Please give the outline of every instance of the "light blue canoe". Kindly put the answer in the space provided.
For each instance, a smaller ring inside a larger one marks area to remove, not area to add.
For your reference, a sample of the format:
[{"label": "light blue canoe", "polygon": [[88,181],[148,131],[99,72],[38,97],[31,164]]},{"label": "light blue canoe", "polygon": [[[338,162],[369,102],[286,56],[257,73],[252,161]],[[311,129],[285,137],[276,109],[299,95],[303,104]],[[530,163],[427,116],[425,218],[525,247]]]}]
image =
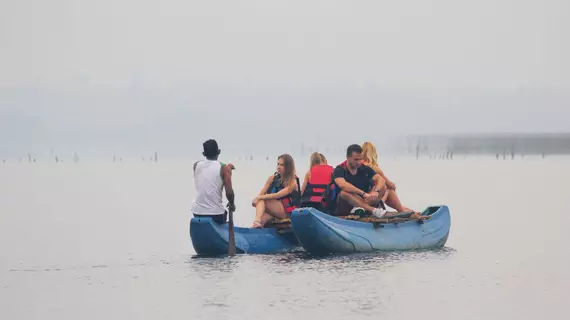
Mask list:
[{"label": "light blue canoe", "polygon": [[294,210],[291,216],[293,230],[300,243],[307,252],[317,255],[333,253],[345,253],[406,250],[439,248],[445,246],[450,230],[450,212],[448,206],[432,206],[423,211],[421,215],[430,215],[429,219],[421,221],[414,220],[397,223],[390,223],[378,224],[348,220],[328,215],[313,208],[302,208]]},{"label": "light blue canoe", "polygon": [[[261,229],[234,227],[236,248],[236,253],[263,254],[290,252],[302,249],[293,233],[291,228],[278,230],[274,228],[265,228]],[[189,230],[193,247],[198,255],[224,255],[228,253],[228,224],[219,224],[215,222],[210,218],[195,218],[191,218]]]}]

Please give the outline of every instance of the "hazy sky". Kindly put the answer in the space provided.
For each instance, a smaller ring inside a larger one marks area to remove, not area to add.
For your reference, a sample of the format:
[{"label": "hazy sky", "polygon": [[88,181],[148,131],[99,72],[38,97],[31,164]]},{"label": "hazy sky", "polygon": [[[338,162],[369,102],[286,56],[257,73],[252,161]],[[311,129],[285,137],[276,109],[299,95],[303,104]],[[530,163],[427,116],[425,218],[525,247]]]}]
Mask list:
[{"label": "hazy sky", "polygon": [[313,143],[373,140],[411,133],[435,133],[493,131],[570,131],[570,23],[570,1],[499,0],[317,1],[310,0],[264,1],[118,0],[80,1],[0,0],[0,153],[49,144],[57,146],[119,148],[130,146],[157,148],[170,144],[186,146],[214,135],[231,145],[276,144],[283,140],[297,146],[303,139]]}]

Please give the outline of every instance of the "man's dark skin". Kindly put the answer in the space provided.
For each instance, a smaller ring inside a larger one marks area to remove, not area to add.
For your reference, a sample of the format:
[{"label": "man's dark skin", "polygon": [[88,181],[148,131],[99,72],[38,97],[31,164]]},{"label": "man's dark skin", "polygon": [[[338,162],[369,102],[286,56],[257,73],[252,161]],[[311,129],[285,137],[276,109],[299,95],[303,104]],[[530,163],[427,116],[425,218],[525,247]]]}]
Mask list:
[{"label": "man's dark skin", "polygon": [[[224,186],[225,191],[228,202],[227,206],[228,210],[235,211],[236,207],[234,202],[235,198],[234,190],[233,190],[231,177],[233,172],[231,171],[235,169],[235,165],[231,164],[224,165],[221,170],[221,175],[223,180]],[[207,160],[217,161],[220,153],[222,152],[218,148],[216,155],[211,157],[206,156],[204,152],[202,153]],[[193,166],[193,171],[195,172],[197,161]]]}]

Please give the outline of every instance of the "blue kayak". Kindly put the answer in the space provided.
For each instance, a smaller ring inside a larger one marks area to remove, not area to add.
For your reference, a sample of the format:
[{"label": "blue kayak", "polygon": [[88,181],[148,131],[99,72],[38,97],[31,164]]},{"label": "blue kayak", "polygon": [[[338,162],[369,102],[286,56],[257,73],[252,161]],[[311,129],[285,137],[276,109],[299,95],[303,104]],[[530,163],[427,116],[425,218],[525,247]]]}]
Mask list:
[{"label": "blue kayak", "polygon": [[292,229],[300,243],[307,252],[318,255],[333,253],[344,253],[405,250],[440,248],[446,244],[450,229],[450,212],[448,206],[432,206],[422,212],[422,216],[430,216],[424,220],[409,220],[396,223],[392,222],[380,223],[364,222],[349,220],[332,216],[313,208],[302,208],[294,210],[291,216]]},{"label": "blue kayak", "polygon": [[[266,228],[259,229],[251,228],[234,227],[236,248],[236,253],[265,254],[287,252],[298,250],[301,248],[291,228],[286,229]],[[210,218],[195,218],[191,218],[189,231],[193,247],[198,255],[224,255],[228,253],[228,224],[219,224],[215,222]]]}]

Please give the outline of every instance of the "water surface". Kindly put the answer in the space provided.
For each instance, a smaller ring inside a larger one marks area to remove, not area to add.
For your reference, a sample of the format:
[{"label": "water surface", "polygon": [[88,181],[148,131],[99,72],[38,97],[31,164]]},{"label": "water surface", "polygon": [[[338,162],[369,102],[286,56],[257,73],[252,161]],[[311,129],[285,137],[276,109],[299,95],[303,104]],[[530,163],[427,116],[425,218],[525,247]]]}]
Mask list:
[{"label": "water surface", "polygon": [[[405,205],[421,210],[428,205],[447,204],[453,217],[450,236],[445,249],[419,252],[360,254],[313,258],[301,253],[274,255],[244,255],[231,258],[196,258],[188,235],[189,209],[194,194],[190,162],[128,163],[11,163],[0,166],[0,319],[254,319],[263,318],[280,319],[325,317],[329,319],[359,319],[384,317],[388,319],[533,319],[542,318],[565,319],[570,265],[567,201],[570,162],[568,158],[529,158],[505,161],[485,158],[439,160],[387,159],[380,164],[394,182]],[[251,200],[274,169],[274,162],[238,163],[234,176],[237,199],[236,224],[250,226],[254,216]],[[299,175],[304,175],[308,161],[298,161]]]}]

